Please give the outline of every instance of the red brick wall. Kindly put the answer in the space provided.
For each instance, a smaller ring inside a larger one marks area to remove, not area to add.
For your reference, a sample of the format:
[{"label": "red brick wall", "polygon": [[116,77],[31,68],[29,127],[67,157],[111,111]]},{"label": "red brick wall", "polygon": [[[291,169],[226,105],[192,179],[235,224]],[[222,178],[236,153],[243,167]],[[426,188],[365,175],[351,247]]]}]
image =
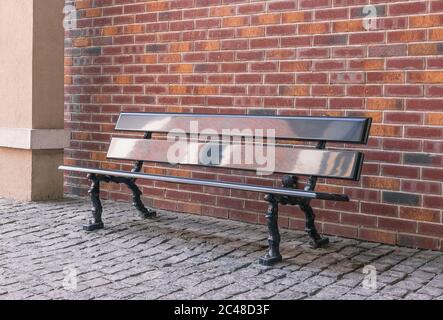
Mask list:
[{"label": "red brick wall", "polygon": [[[352,200],[348,203],[316,202],[319,229],[324,233],[382,242],[442,250],[443,230],[442,217],[443,143],[443,1],[349,0],[299,0],[291,1],[209,0],[144,1],[136,0],[79,0],[74,2],[78,10],[78,29],[67,32],[66,65],[66,125],[72,132],[72,143],[66,154],[66,164],[118,169],[130,167],[106,161],[106,152],[119,111],[134,111],[304,115],[368,116],[374,118],[370,141],[364,151],[367,159],[361,182],[322,181],[319,189],[348,194]],[[163,209],[262,223],[265,204],[260,194],[144,181],[143,190],[149,204]],[[278,186],[278,180],[248,176],[223,170],[164,169],[148,164],[145,171]],[[280,219],[282,226],[303,229],[303,217],[299,209],[282,207]],[[66,191],[75,194],[85,194],[88,182],[81,176],[72,174],[66,177]],[[103,196],[115,199],[128,199],[128,191],[113,184],[104,188]],[[374,26],[364,19],[364,5],[375,4],[379,18]]]}]

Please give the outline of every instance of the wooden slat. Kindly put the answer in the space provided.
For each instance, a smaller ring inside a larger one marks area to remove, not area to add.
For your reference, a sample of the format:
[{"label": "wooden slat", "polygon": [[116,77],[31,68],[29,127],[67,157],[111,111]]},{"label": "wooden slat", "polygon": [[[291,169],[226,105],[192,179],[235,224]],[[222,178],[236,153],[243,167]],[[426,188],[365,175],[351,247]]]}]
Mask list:
[{"label": "wooden slat", "polygon": [[[215,143],[209,144],[194,142],[186,143],[187,148],[182,154],[174,153],[178,149],[174,149],[175,142],[162,140],[149,140],[118,138],[113,138],[108,153],[108,158],[113,159],[156,162],[163,163],[198,165],[258,171],[263,174],[269,174],[275,172],[280,173],[345,179],[358,180],[360,173],[363,155],[359,152],[347,151],[323,150],[275,146],[275,156],[269,155],[269,161],[265,162],[257,161],[256,157],[252,156],[256,151],[255,147],[238,144],[223,144]],[[210,163],[213,158],[198,156],[210,154],[214,155],[217,160]],[[235,154],[241,154],[240,158],[233,162]],[[245,153],[252,157],[246,160]],[[168,153],[176,155],[168,158]],[[274,159],[275,167],[270,165]],[[266,146],[264,150],[266,156]]]},{"label": "wooden slat", "polygon": [[221,135],[223,130],[239,130],[232,135],[253,136],[256,129],[263,129],[265,135],[268,130],[275,130],[275,138],[314,141],[341,142],[350,143],[361,143],[366,144],[368,137],[371,119],[367,118],[346,118],[324,117],[299,117],[267,116],[218,115],[188,114],[160,113],[122,113],[117,123],[116,130],[127,131],[138,131],[167,133],[173,130],[180,130],[187,133],[191,132],[191,123],[198,124],[198,132],[210,129]]}]

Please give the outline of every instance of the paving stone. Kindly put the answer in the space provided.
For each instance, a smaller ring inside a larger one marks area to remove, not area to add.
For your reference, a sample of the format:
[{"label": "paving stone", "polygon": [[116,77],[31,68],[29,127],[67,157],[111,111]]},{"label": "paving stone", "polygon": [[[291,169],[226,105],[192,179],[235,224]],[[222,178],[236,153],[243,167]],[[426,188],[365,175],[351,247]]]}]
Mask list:
[{"label": "paving stone", "polygon": [[422,287],[422,284],[416,281],[408,280],[403,280],[394,284],[395,287],[397,287],[408,290],[409,291],[415,291]]},{"label": "paving stone", "polygon": [[358,295],[354,293],[349,293],[337,298],[340,300],[364,300],[368,298],[365,296]]},{"label": "paving stone", "polygon": [[[282,230],[284,262],[273,267],[263,267],[256,262],[266,252],[267,238],[266,226],[246,224],[207,217],[173,213],[160,210],[157,219],[145,220],[138,218],[134,209],[126,203],[103,200],[106,229],[87,234],[80,228],[91,209],[88,198],[71,197],[61,201],[37,203],[21,203],[0,198],[0,224],[2,228],[0,235],[0,300],[21,299],[37,300],[52,299],[84,300],[97,299],[282,299],[290,300],[305,299],[443,299],[443,253],[434,251],[413,249],[332,237],[329,248],[314,250],[308,246],[309,239],[304,232]],[[362,267],[370,264],[377,268],[378,277],[377,290],[364,289]],[[74,276],[70,270],[76,271]]]},{"label": "paving stone", "polygon": [[404,297],[404,296],[408,294],[409,290],[408,289],[396,286],[386,286],[379,292],[385,295],[394,296],[398,298]]},{"label": "paving stone", "polygon": [[345,294],[351,290],[350,288],[344,286],[340,286],[333,284],[321,290],[317,293],[315,294],[314,298],[316,299],[335,300]]},{"label": "paving stone", "polygon": [[410,293],[412,294],[409,294],[403,299],[408,300],[430,300],[432,297],[428,295],[415,293]]},{"label": "paving stone", "polygon": [[443,279],[439,279],[435,278],[433,279],[429,282],[429,286],[430,285],[437,288],[443,289]]},{"label": "paving stone", "polygon": [[430,286],[425,286],[417,291],[418,294],[425,294],[430,296],[437,297],[443,294],[443,289]]},{"label": "paving stone", "polygon": [[396,300],[397,298],[395,296],[385,295],[381,293],[377,293],[367,298],[367,300]]}]

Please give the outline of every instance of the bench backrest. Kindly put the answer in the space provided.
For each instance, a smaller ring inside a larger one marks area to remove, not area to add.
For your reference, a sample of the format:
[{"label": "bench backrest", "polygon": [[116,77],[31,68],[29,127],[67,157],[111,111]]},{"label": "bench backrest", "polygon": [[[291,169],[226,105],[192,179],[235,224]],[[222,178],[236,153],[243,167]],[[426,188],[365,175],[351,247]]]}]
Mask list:
[{"label": "bench backrest", "polygon": [[[254,136],[257,130],[275,130],[275,137],[279,139],[286,139],[306,141],[335,142],[357,144],[366,144],[372,119],[366,118],[306,117],[245,116],[227,115],[215,115],[155,113],[122,113],[116,126],[116,130],[158,133],[168,133],[172,130],[180,130],[185,133],[192,133],[191,122],[198,125],[198,132],[209,129],[221,134],[225,130],[230,130],[233,135],[237,134],[241,136]],[[275,145],[275,164],[272,171],[279,173],[355,180],[359,179],[363,162],[363,156],[362,152],[343,150],[323,150],[311,148],[298,148]],[[237,154],[247,155],[251,150],[247,144],[210,144],[199,142],[190,142],[188,152],[175,161],[180,164],[201,165],[237,169],[267,171],[253,158],[253,162],[234,164],[230,160]],[[173,141],[120,138],[113,138],[108,153],[109,159],[144,161],[164,163],[169,163],[168,152],[174,143]],[[202,152],[207,152],[208,147],[212,153],[217,149],[218,155],[216,162],[202,162],[198,155]]]},{"label": "bench backrest", "polygon": [[283,139],[291,139],[305,141],[343,142],[345,143],[366,144],[368,138],[371,121],[369,118],[348,118],[326,117],[299,117],[267,116],[218,115],[187,114],[135,113],[122,113],[116,125],[116,130],[125,131],[135,131],[167,133],[174,129],[179,129],[189,133],[191,120],[197,122],[200,130],[212,129],[220,133],[224,129],[238,129],[241,131],[249,129],[263,129],[265,130],[274,129],[276,138]]}]

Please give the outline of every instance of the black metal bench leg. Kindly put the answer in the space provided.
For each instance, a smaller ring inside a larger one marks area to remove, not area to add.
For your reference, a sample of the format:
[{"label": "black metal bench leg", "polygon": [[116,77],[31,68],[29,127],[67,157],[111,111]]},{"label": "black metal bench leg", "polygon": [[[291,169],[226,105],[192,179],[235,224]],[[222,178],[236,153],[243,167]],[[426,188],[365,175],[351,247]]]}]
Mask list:
[{"label": "black metal bench leg", "polygon": [[302,211],[305,213],[306,221],[305,229],[311,239],[310,243],[311,247],[315,249],[316,248],[323,247],[329,244],[329,239],[326,237],[322,237],[318,232],[315,225],[315,215],[312,208],[309,203],[303,203],[299,205]]},{"label": "black metal bench leg", "polygon": [[100,179],[94,174],[88,174],[88,178],[92,183],[91,187],[89,191],[90,197],[93,205],[92,212],[92,220],[89,220],[89,224],[84,226],[83,229],[86,231],[93,231],[104,228],[104,224],[102,220],[102,215],[103,209],[100,198]]},{"label": "black metal bench leg", "polygon": [[146,208],[143,203],[141,199],[142,192],[140,190],[136,184],[135,181],[130,179],[130,180],[125,181],[125,183],[132,192],[133,196],[133,206],[139,211],[142,218],[151,218],[156,217],[157,214],[156,211],[149,209]]},{"label": "black metal bench leg", "polygon": [[274,264],[282,261],[282,257],[279,250],[280,240],[280,235],[278,225],[278,200],[272,195],[266,195],[265,200],[269,202],[268,210],[266,216],[268,227],[269,236],[268,240],[269,246],[269,250],[267,254],[263,257],[259,259],[259,264],[266,266],[270,266]]}]

